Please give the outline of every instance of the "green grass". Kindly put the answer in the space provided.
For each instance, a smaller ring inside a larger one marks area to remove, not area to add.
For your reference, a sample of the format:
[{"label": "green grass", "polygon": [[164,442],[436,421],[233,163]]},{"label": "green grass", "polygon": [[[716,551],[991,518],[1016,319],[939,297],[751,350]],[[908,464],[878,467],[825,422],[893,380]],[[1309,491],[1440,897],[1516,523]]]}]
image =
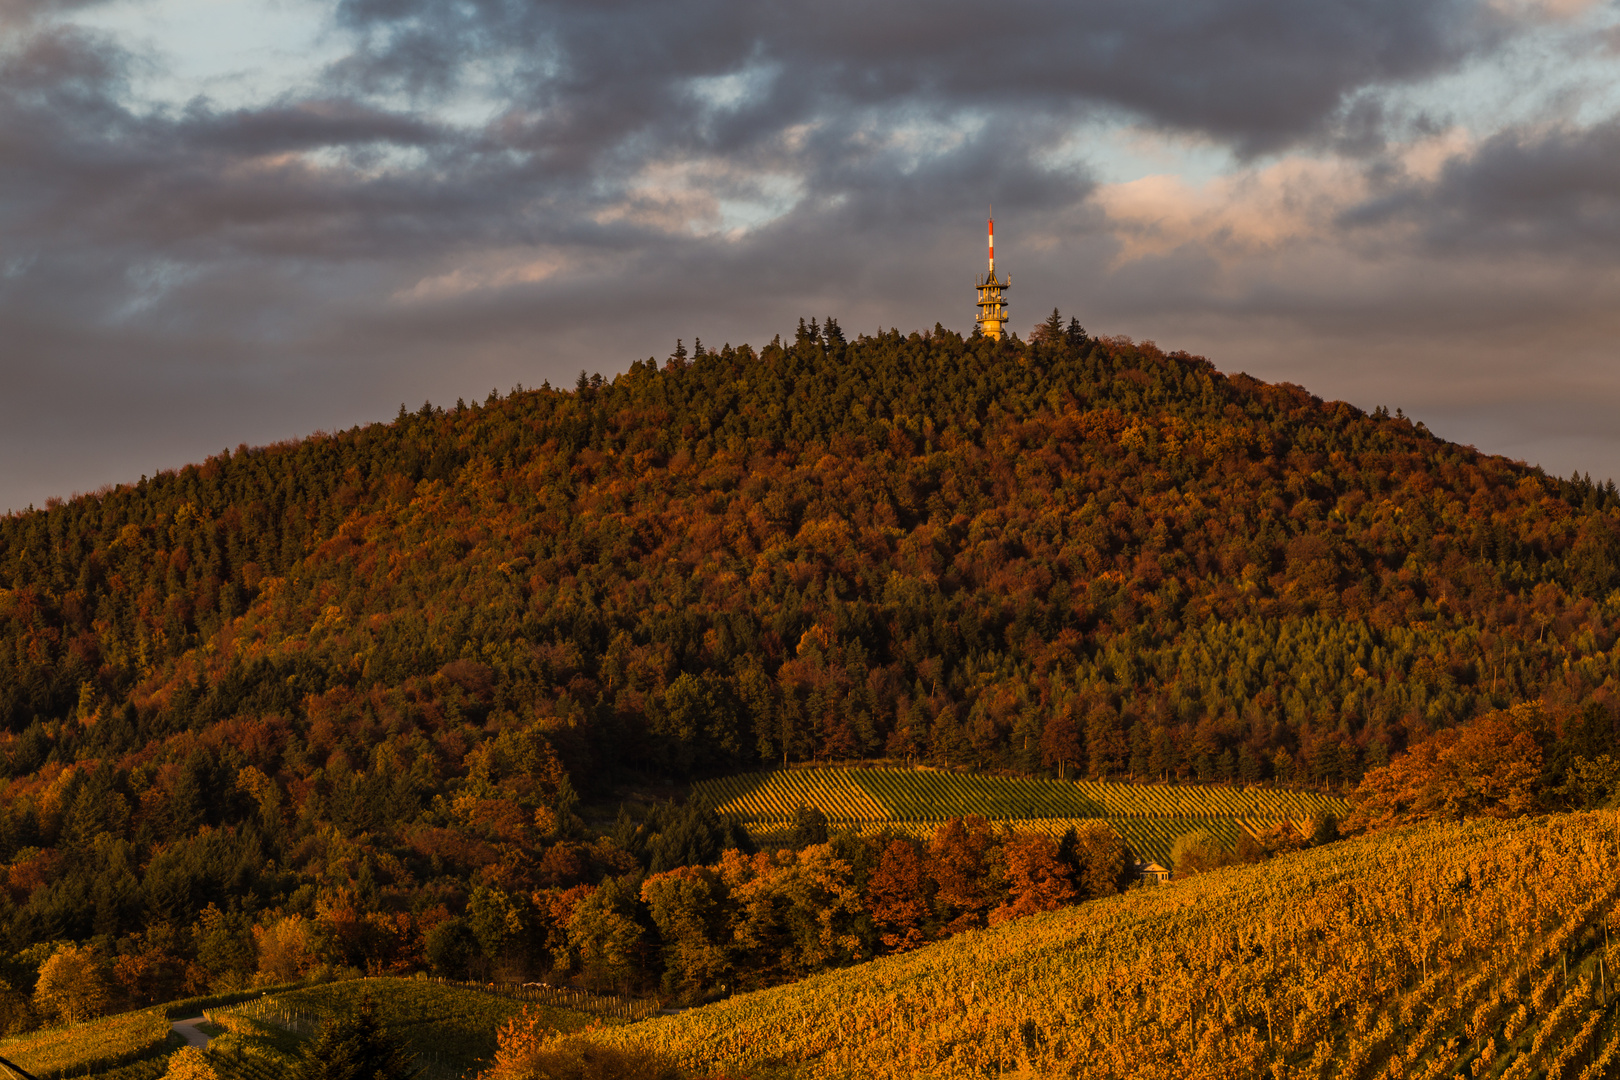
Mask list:
[{"label": "green grass", "polygon": [[[1245,830],[1253,834],[1268,824],[1266,820],[1250,821],[1228,817],[1171,817],[1149,818],[1117,817],[1094,819],[1067,818],[1003,819],[997,823],[1019,832],[1060,836],[1070,828],[1086,826],[1089,822],[1102,821],[1127,843],[1132,853],[1139,859],[1171,867],[1174,844],[1182,836],[1195,831],[1207,832],[1226,848],[1234,848]],[[886,832],[910,835],[926,841],[939,826],[933,822],[884,821],[876,824],[864,823],[852,827],[864,835]],[[791,824],[782,823],[774,825],[754,825],[749,829],[756,839],[768,844],[787,842],[792,832]]]},{"label": "green grass", "polygon": [[[167,1054],[163,1056],[149,1058],[126,1065],[94,1073],[93,1080],[159,1080],[166,1073],[168,1066]],[[69,1072],[68,1077],[75,1077],[79,1074]]]},{"label": "green grass", "polygon": [[302,983],[290,983],[279,985],[195,996],[169,1002],[159,1006],[170,1020],[189,1019],[203,1014],[204,1010],[211,1009],[259,998],[298,987]]}]

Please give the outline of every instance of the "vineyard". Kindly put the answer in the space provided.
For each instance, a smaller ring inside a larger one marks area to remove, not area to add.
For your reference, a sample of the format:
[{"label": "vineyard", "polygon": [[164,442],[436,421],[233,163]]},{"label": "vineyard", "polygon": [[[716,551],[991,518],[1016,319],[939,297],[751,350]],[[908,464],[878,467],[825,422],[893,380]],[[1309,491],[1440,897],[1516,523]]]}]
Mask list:
[{"label": "vineyard", "polygon": [[208,1011],[208,1017],[230,1032],[215,1049],[225,1080],[266,1080],[282,1074],[296,1056],[300,1039],[315,1036],[326,1019],[356,1010],[364,996],[370,996],[384,1025],[406,1038],[425,1080],[457,1080],[487,1063],[495,1050],[495,1029],[525,1007],[541,1017],[548,1028],[563,1032],[575,1031],[629,1006],[620,1000],[543,987],[484,988],[419,978],[369,978],[309,987]]},{"label": "vineyard", "polygon": [[756,1076],[899,1078],[1039,1077],[1321,1077],[1389,1080],[1466,1076],[1524,1080],[1592,1080],[1620,1076],[1614,956],[1620,817],[1607,813],[1503,822],[1483,820],[1397,831],[1192,878],[1175,888],[1139,891],[955,937],[931,947],[601,1034],[596,1038],[662,1051],[696,1068],[726,1067]]},{"label": "vineyard", "polygon": [[171,1038],[171,1026],[162,1009],[151,1009],[117,1015],[99,1020],[28,1034],[0,1042],[0,1054],[43,1080],[59,1077],[98,1075],[163,1055],[176,1044]]},{"label": "vineyard", "polygon": [[1204,830],[1231,846],[1245,830],[1255,835],[1282,820],[1302,829],[1325,814],[1343,815],[1349,809],[1342,799],[1317,793],[1230,787],[1077,782],[918,770],[873,770],[798,769],[736,775],[694,784],[694,797],[705,800],[719,812],[738,816],[758,839],[768,842],[786,838],[799,806],[819,808],[833,826],[869,833],[885,828],[921,836],[930,835],[936,822],[973,813],[1019,830],[1060,834],[1079,820],[1103,820],[1142,857],[1168,865],[1175,839],[1194,830]]}]

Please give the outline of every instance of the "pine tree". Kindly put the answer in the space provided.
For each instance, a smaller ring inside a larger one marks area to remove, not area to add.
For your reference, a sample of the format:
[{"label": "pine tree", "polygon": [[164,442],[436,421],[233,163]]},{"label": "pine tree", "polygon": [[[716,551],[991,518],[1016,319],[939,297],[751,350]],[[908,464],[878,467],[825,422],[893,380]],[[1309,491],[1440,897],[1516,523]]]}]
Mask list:
[{"label": "pine tree", "polygon": [[388,1032],[377,1016],[374,1003],[368,994],[362,998],[358,1009],[353,1015],[334,1018],[325,1024],[318,1038],[306,1048],[305,1054],[295,1075],[298,1080],[407,1080],[417,1075],[402,1041]]},{"label": "pine tree", "polygon": [[1039,325],[1031,336],[1031,340],[1054,347],[1063,341],[1064,331],[1064,324],[1058,309],[1054,307],[1050,316]]}]

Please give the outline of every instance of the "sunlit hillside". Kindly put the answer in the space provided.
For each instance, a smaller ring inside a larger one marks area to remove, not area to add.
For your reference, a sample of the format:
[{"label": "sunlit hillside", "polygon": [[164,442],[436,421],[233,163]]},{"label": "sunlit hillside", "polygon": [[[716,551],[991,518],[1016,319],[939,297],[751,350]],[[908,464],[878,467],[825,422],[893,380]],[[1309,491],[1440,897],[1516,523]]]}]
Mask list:
[{"label": "sunlit hillside", "polygon": [[[660,938],[609,951],[600,942],[656,925],[643,877],[722,864],[723,850],[747,846],[715,822],[653,810],[697,781],[813,762],[887,759],[1032,777],[1344,791],[1418,740],[1527,699],[1542,700],[1530,804],[1575,809],[1571,768],[1613,753],[1620,648],[1620,493],[1445,442],[1410,420],[1219,371],[1204,358],[1053,327],[1034,343],[895,331],[850,340],[830,321],[769,344],[633,364],[623,375],[408,411],[387,423],[251,449],[0,521],[0,952],[21,995],[64,941],[92,949],[120,1009],[322,969],[573,981],[644,995],[677,981],[689,1001],[710,990]],[[941,886],[909,928],[928,937],[1002,907],[1004,844],[978,836],[973,903],[954,904],[948,859],[897,849],[891,869]],[[768,984],[893,948],[855,916],[840,942],[725,941],[716,961]],[[1187,825],[1235,845],[1245,819],[1202,809],[1182,822],[1108,814],[1132,843],[1161,853]],[[790,906],[801,861],[746,864]],[[859,893],[871,859],[850,848],[838,878]],[[50,1008],[17,1014],[18,1026],[57,1022]],[[935,819],[960,801],[941,790]]]},{"label": "sunlit hillside", "polygon": [[821,810],[832,827],[872,833],[884,830],[926,836],[950,816],[977,815],[1019,831],[1055,834],[1101,820],[1128,844],[1136,857],[1171,866],[1174,841],[1185,834],[1203,830],[1232,847],[1243,833],[1258,837],[1283,822],[1305,835],[1326,815],[1341,817],[1350,810],[1346,800],[1320,792],[1190,785],[1150,785],[978,775],[927,770],[875,769],[800,769],[735,775],[696,783],[692,795],[741,821],[753,835],[766,843],[790,836],[800,806]]},{"label": "sunlit hillside", "polygon": [[1620,817],[1605,813],[1407,829],[1144,890],[954,938],[921,950],[622,1029],[612,1039],[669,1053],[695,1067],[730,1066],[750,1075],[865,1078],[1026,1076],[1053,1077],[1384,1077],[1419,1076],[1592,1077],[1614,1075],[1620,1046],[1608,928],[1615,916]]}]

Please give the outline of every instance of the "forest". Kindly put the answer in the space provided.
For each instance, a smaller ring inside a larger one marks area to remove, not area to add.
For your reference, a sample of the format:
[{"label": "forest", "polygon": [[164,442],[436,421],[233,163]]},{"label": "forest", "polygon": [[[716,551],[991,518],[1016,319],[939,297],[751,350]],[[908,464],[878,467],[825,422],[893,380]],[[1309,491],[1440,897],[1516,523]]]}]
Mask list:
[{"label": "forest", "polygon": [[[626,814],[613,828],[587,829],[579,813],[636,784],[678,785],[759,767],[871,759],[1071,778],[1381,788],[1376,821],[1508,811],[1504,799],[1470,809],[1430,790],[1476,729],[1536,754],[1510,781],[1523,809],[1595,806],[1613,795],[1599,760],[1615,751],[1620,622],[1620,493],[1443,441],[1413,420],[1218,371],[1205,359],[1122,338],[1095,338],[1055,315],[1026,341],[891,331],[850,340],[830,318],[762,347],[678,348],[619,374],[406,411],[389,422],[250,449],[0,519],[0,929],[11,1012],[24,1024],[39,965],[68,941],[91,947],[132,1004],[329,966],[467,974],[514,956],[523,973],[586,977],[592,963],[566,929],[584,901],[635,922],[647,958],[601,979],[682,982],[644,888],[684,867],[683,889],[744,889],[825,845],[752,855],[730,824],[695,808]],[[765,949],[731,965],[760,985],[809,968]],[[832,966],[868,954],[884,933],[875,922],[827,957]],[[917,916],[922,937],[944,934],[959,915],[945,903]],[[1015,901],[1003,875],[974,918]],[[1534,720],[1495,718],[1533,700]]]}]

